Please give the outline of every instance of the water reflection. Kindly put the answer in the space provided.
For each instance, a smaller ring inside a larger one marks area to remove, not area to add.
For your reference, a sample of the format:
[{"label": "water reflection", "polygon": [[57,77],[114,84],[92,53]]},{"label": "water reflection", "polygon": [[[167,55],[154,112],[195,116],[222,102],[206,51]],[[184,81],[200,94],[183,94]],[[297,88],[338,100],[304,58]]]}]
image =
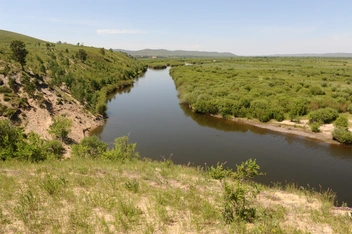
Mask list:
[{"label": "water reflection", "polygon": [[240,123],[236,123],[232,121],[224,119],[217,119],[217,118],[205,115],[198,114],[192,111],[187,105],[181,104],[180,103],[180,107],[183,111],[185,115],[186,116],[191,117],[199,126],[208,127],[227,132],[247,132],[249,129],[249,125],[242,124]]},{"label": "water reflection", "polygon": [[263,135],[282,136],[285,140],[288,145],[291,145],[296,143],[303,144],[307,148],[312,148],[317,150],[326,151],[330,156],[345,160],[352,161],[352,148],[349,146],[337,145],[325,143],[318,140],[307,137],[294,135],[289,133],[283,133],[266,129],[243,123],[236,122],[229,120],[224,119],[220,119],[213,117],[196,113],[189,108],[188,105],[180,104],[180,107],[183,111],[186,116],[190,117],[200,126],[213,128],[221,131],[228,132],[245,132],[249,131],[256,134]]}]

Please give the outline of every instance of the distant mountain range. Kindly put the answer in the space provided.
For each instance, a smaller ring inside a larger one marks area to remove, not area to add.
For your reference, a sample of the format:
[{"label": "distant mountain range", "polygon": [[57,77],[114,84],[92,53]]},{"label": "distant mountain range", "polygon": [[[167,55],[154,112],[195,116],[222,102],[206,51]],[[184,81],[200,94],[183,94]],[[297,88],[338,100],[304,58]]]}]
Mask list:
[{"label": "distant mountain range", "polygon": [[135,51],[119,49],[115,49],[114,51],[119,51],[124,52],[131,55],[135,57],[236,57],[237,55],[227,52],[214,52],[198,51],[194,51],[176,50],[174,51],[162,49],[146,49]]},{"label": "distant mountain range", "polygon": [[[195,51],[175,50],[175,51],[163,49],[146,49],[134,51],[130,50],[118,49],[114,49],[114,51],[119,51],[124,52],[131,55],[135,57],[153,57],[170,58],[175,57],[173,58],[188,57],[237,57],[239,56],[229,52],[215,52],[199,51]],[[352,57],[352,53],[306,53],[302,54],[283,54],[263,55],[258,57],[266,56],[273,57]],[[253,56],[256,57],[258,56]]]},{"label": "distant mountain range", "polygon": [[306,53],[308,54],[281,54],[269,55],[272,57],[352,57],[352,53],[324,53],[310,54]]}]

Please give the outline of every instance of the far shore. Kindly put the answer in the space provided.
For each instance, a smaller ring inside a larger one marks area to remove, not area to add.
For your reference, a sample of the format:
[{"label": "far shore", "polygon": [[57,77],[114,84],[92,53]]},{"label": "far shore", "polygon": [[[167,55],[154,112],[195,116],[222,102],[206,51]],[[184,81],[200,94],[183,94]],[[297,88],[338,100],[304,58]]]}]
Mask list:
[{"label": "far shore", "polygon": [[[243,123],[277,132],[296,135],[313,139],[330,144],[338,145],[342,145],[342,144],[334,140],[333,141],[332,132],[334,128],[333,124],[325,124],[320,127],[321,132],[315,133],[310,130],[310,126],[308,124],[308,120],[302,120],[298,123],[287,120],[280,122],[271,120],[270,122],[264,123],[257,121],[259,120],[252,119],[240,118],[232,117],[227,120],[235,121],[233,122]],[[210,115],[210,116],[223,119],[222,115]]]}]

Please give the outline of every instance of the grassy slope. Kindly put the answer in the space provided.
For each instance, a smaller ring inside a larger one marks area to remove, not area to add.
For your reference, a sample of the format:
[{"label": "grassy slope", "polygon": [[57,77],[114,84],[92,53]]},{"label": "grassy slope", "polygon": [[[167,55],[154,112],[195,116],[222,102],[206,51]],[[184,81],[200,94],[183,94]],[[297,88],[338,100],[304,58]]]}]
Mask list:
[{"label": "grassy slope", "polygon": [[[143,161],[127,161],[122,163],[94,160],[73,159],[62,161],[50,161],[37,164],[22,163],[13,161],[0,162],[0,233],[146,233],[333,233],[352,233],[352,221],[345,211],[338,211],[332,204],[330,194],[319,194],[287,186],[286,191],[275,188],[268,188],[258,185],[262,191],[256,200],[250,202],[251,206],[257,208],[256,218],[251,224],[238,220],[228,225],[224,222],[222,216],[224,204],[223,190],[224,182],[212,179],[205,169],[174,165],[168,161],[161,162]],[[226,178],[227,183],[234,184],[233,180]]]},{"label": "grassy slope", "polygon": [[[116,53],[105,50],[105,55],[102,54],[100,48],[80,46],[63,43],[49,43],[50,47],[47,46],[47,42],[23,35],[11,32],[0,30],[0,71],[8,66],[12,69],[6,74],[12,77],[20,72],[20,65],[11,59],[11,52],[9,46],[13,40],[20,40],[26,43],[26,48],[29,52],[26,59],[27,63],[25,71],[39,78],[44,78],[46,83],[60,85],[64,82],[69,86],[72,95],[89,109],[94,112],[98,112],[97,106],[105,103],[105,94],[115,89],[120,85],[131,84],[134,78],[143,72],[145,68],[142,64],[123,53]],[[80,49],[84,49],[88,55],[86,61],[82,61],[76,58],[76,54]]]},{"label": "grassy slope", "polygon": [[41,40],[31,37],[21,34],[13,32],[2,30],[0,30],[0,43],[3,44],[9,44],[14,40],[20,40],[26,43],[35,43],[40,42],[44,43],[46,41]]}]

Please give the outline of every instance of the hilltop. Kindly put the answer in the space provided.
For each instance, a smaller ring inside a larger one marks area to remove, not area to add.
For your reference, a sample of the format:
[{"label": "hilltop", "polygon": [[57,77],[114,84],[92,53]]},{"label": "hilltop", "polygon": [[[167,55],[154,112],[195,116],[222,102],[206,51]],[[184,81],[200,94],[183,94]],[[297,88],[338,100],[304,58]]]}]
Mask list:
[{"label": "hilltop", "polygon": [[[46,139],[51,139],[48,129],[55,117],[63,115],[72,121],[72,131],[68,137],[76,143],[84,137],[83,129],[91,129],[102,124],[106,109],[106,95],[113,92],[122,87],[133,84],[133,79],[144,72],[147,67],[126,54],[100,48],[87,47],[79,44],[74,45],[59,41],[55,43],[45,41],[17,33],[0,30],[0,118],[10,119],[15,124],[24,128],[26,132],[34,131]],[[27,51],[26,64],[23,71],[20,64],[12,59],[10,45],[13,40],[18,40],[24,42]]]},{"label": "hilltop", "polygon": [[118,49],[113,50],[116,51],[120,51],[131,55],[135,57],[151,57],[168,58],[173,57],[171,58],[194,57],[200,57],[198,58],[205,57],[214,57],[212,58],[221,57],[236,57],[236,55],[228,52],[213,52],[199,51],[195,51],[175,50],[176,51],[161,49],[147,49],[135,51]]}]

